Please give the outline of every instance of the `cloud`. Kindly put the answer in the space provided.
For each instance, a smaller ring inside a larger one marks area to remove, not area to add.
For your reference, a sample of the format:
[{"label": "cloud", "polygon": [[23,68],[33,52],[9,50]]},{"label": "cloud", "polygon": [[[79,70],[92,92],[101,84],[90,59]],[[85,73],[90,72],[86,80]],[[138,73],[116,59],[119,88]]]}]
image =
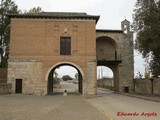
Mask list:
[{"label": "cloud", "polygon": [[[15,0],[19,7],[23,10],[28,10],[34,7],[38,7],[39,6],[41,7],[43,11],[58,12],[85,12],[89,14],[98,15],[100,15],[100,19],[98,23],[97,24],[97,28],[103,29],[101,28],[108,29],[121,29],[121,22],[126,16],[126,18],[131,18],[131,12],[133,9],[133,4],[135,0],[130,1],[126,0],[44,0]],[[128,19],[130,20],[132,19]]]},{"label": "cloud", "polygon": [[86,8],[88,9],[89,8],[94,7],[98,4],[99,4],[103,1],[105,0],[44,0],[46,1],[42,0],[15,0],[16,4],[18,4],[20,8],[20,9],[24,9],[29,10],[31,8],[40,6],[44,11],[75,11],[82,10]]},{"label": "cloud", "polygon": [[75,78],[75,74],[79,72],[74,68],[74,67],[66,65],[62,66],[56,69],[56,73],[57,72],[59,77],[61,77],[65,75],[70,75],[70,77]]},{"label": "cloud", "polygon": [[143,62],[146,60],[142,59],[142,55],[139,53],[137,53],[139,52],[135,50],[134,53],[135,54],[134,57],[135,55],[134,60],[134,69],[135,67],[134,71],[135,77],[139,71],[141,73],[143,74],[144,72],[145,66],[143,65],[147,63]]},{"label": "cloud", "polygon": [[[49,1],[45,1],[51,4],[52,5],[57,6],[61,8],[62,9],[68,8],[68,7],[72,8],[76,7],[74,8],[81,7],[90,7],[94,6],[99,3],[100,3],[104,0],[47,0]],[[60,7],[61,5],[63,7]]]}]

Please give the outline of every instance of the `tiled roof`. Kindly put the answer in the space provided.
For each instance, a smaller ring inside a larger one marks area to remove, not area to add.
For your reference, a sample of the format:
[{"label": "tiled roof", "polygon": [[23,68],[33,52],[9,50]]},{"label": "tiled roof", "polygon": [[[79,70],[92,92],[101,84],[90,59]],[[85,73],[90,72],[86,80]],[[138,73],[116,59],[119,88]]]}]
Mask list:
[{"label": "tiled roof", "polygon": [[41,12],[39,13],[35,13],[19,14],[9,14],[7,15],[11,18],[25,18],[23,19],[28,18],[43,19],[89,19],[96,20],[97,23],[98,21],[100,16],[90,15],[89,15],[85,13],[68,12]]}]

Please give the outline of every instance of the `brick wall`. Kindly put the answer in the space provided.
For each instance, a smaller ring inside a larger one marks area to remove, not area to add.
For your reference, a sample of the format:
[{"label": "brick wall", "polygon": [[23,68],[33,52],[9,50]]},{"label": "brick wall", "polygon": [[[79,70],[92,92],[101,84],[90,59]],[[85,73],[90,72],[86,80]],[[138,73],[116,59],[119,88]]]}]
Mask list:
[{"label": "brick wall", "polygon": [[[23,89],[22,93],[30,94],[47,94],[47,85],[48,77],[47,75],[49,70],[54,66],[61,62],[65,64],[67,62],[74,63],[70,65],[76,64],[82,70],[83,74],[83,93],[86,92],[86,88],[87,74],[87,61],[96,61],[96,47],[95,20],[65,20],[43,19],[25,19],[11,18],[11,31],[10,50],[8,74],[8,83],[12,83],[12,91],[14,94],[15,88],[15,79],[19,78],[23,79]],[[71,55],[60,55],[60,37],[71,37]],[[41,61],[42,66],[41,66],[41,78],[37,79],[37,74],[40,70],[35,68],[34,66],[34,62],[36,67],[38,63],[32,61]],[[96,68],[94,72],[96,74]],[[95,78],[92,80],[95,81]],[[26,70],[29,68],[30,70]]]}]

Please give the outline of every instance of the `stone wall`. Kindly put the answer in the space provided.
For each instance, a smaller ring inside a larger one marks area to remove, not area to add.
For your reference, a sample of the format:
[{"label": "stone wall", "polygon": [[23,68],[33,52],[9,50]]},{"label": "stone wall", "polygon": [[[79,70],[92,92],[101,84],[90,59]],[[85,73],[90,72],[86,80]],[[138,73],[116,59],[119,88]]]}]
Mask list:
[{"label": "stone wall", "polygon": [[[130,22],[126,20],[123,20],[121,26],[122,24],[122,29],[124,32],[124,38],[123,42],[120,47],[121,51],[122,64],[119,65],[119,86],[120,92],[125,92],[125,88],[129,87],[128,88],[127,92],[128,91],[129,92],[133,91],[133,86],[134,70],[134,59],[133,54],[134,56],[133,49],[134,49],[133,46],[133,33],[130,29]],[[127,33],[125,33],[125,26],[127,26]]]},{"label": "stone wall", "polygon": [[11,92],[11,84],[4,83],[0,83],[0,95],[5,94],[7,94]]},{"label": "stone wall", "polygon": [[[136,93],[143,94],[147,94],[145,95],[150,94],[152,94],[152,83],[150,79],[135,79],[134,81],[135,85],[134,83],[134,89]],[[160,78],[154,78],[153,81],[153,94],[156,95],[160,95]]]},{"label": "stone wall", "polygon": [[15,93],[16,89],[15,83],[16,85],[16,79],[22,79],[22,93],[25,94],[33,94],[42,95],[47,93],[47,81],[42,80],[42,70],[43,72],[42,66],[42,62],[40,61],[29,60],[27,61],[20,61],[16,60],[18,61],[9,61],[8,66],[8,78],[7,82],[11,84],[12,84],[12,93]]},{"label": "stone wall", "polygon": [[[152,93],[152,83],[150,79],[134,79],[134,92],[139,93],[137,94],[151,95]],[[97,86],[103,88],[105,88],[113,90],[114,85],[113,81],[114,83],[113,79],[109,79],[110,78],[106,79],[102,79],[97,81]],[[153,79],[153,94],[156,95],[160,95],[160,78],[157,78]],[[128,86],[123,86],[123,92],[125,92],[125,87],[126,87]]]},{"label": "stone wall", "polygon": [[102,88],[106,88],[113,89],[114,85],[114,80],[110,78],[105,78],[107,79],[103,79],[97,80],[97,86]]},{"label": "stone wall", "polygon": [[87,71],[88,75],[87,73],[88,76],[87,81],[87,85],[86,90],[87,88],[86,93],[88,95],[96,95],[97,94],[97,90],[96,87],[97,89],[96,76],[96,71],[97,73],[96,68],[96,62],[94,61],[89,61],[87,64]]},{"label": "stone wall", "polygon": [[0,68],[0,95],[10,93],[11,91],[11,84],[7,84],[7,69],[5,68]]},{"label": "stone wall", "polygon": [[[134,69],[133,50],[133,33],[130,29],[130,22],[126,20],[125,20],[121,22],[122,28],[122,33],[118,32],[98,32],[97,35],[97,41],[102,39],[102,38],[105,40],[110,40],[109,42],[110,42],[113,44],[105,45],[109,43],[103,41],[98,43],[99,44],[97,47],[97,48],[100,54],[102,47],[104,48],[106,48],[102,46],[107,46],[104,53],[111,53],[116,56],[117,54],[117,59],[113,59],[113,56],[108,58],[109,59],[105,58],[106,59],[101,65],[108,67],[113,71],[114,77],[114,91],[117,92],[125,92],[125,89],[128,89],[127,92],[131,92],[133,91],[133,87]],[[104,39],[106,37],[108,37],[112,39],[112,43],[111,40],[109,39]],[[109,61],[111,63],[106,63],[105,65],[105,61]],[[125,25],[127,28],[127,32],[125,33],[124,31],[126,30]],[[111,45],[113,47],[114,45],[114,50],[112,47],[111,49]],[[104,57],[102,55],[100,59]],[[107,57],[110,55],[106,54],[108,55]],[[96,59],[99,60],[98,58]],[[101,39],[99,39],[100,37]],[[98,52],[96,53],[98,54]],[[100,56],[96,56],[98,57]]]}]

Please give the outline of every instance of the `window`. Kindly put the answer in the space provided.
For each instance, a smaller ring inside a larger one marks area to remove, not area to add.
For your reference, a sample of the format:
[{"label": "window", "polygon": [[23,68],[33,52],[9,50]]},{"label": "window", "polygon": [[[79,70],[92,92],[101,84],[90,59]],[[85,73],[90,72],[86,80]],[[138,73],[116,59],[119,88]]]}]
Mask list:
[{"label": "window", "polygon": [[125,23],[124,28],[124,34],[128,34],[128,27]]},{"label": "window", "polygon": [[60,40],[60,55],[71,55],[71,38],[69,37],[61,37]]}]

